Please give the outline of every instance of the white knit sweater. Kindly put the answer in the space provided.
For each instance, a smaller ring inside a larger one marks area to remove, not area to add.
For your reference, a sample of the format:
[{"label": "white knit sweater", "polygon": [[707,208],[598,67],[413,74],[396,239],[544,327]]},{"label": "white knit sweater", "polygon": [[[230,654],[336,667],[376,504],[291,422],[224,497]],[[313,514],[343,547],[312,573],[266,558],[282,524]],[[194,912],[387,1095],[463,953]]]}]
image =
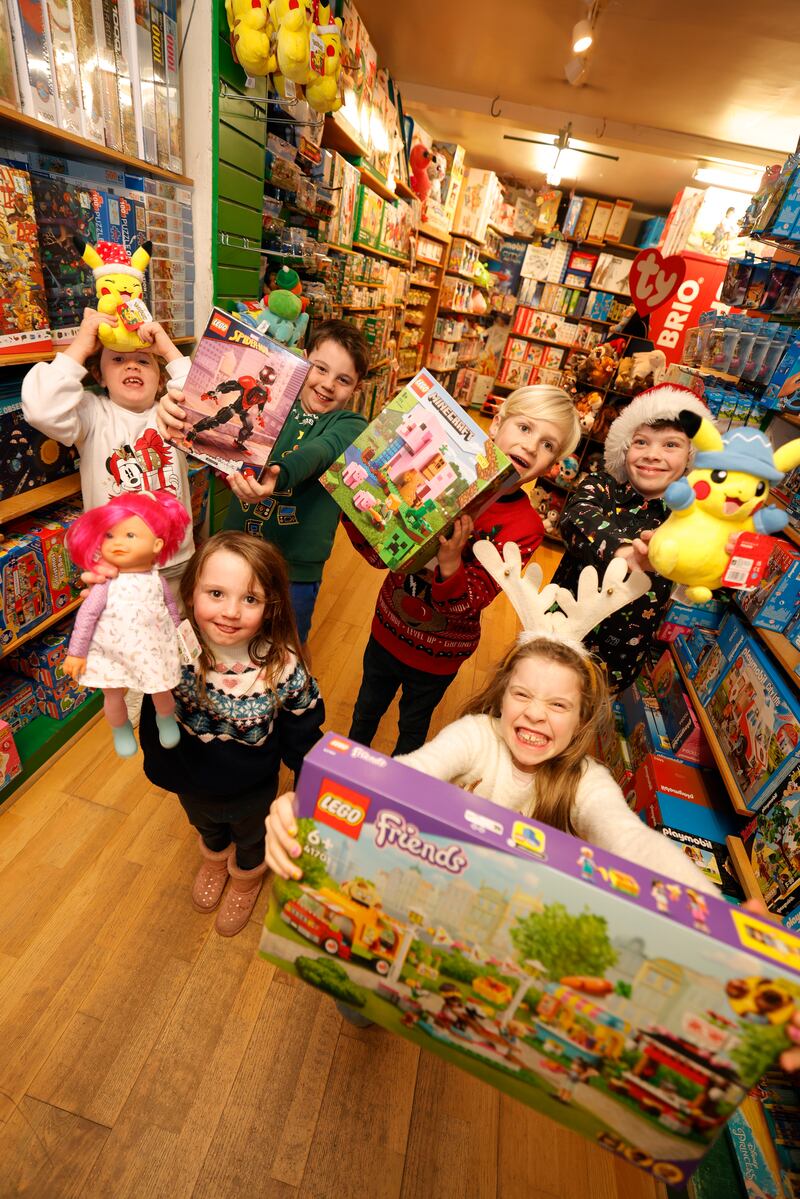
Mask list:
[{"label": "white knit sweater", "polygon": [[[435,778],[454,783],[508,809],[536,818],[536,797],[532,775],[524,778],[514,769],[511,754],[500,734],[498,721],[487,715],[465,716],[445,728],[422,748],[395,759]],[[672,841],[645,825],[626,803],[622,792],[605,766],[587,756],[571,816],[578,836],[583,840],[645,868],[662,873],[694,889],[718,895],[718,890]]]}]

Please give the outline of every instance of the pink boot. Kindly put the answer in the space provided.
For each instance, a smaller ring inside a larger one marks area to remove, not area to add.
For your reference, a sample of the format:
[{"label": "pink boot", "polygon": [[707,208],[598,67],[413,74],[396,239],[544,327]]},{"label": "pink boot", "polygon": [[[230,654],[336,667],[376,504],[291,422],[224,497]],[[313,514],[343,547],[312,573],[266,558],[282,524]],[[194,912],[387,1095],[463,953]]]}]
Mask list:
[{"label": "pink boot", "polygon": [[219,903],[228,880],[228,859],[232,846],[222,851],[213,851],[207,848],[201,837],[199,837],[200,850],[204,860],[194,880],[192,891],[192,903],[195,909],[202,912],[212,912]]},{"label": "pink boot", "polygon": [[233,936],[239,933],[246,925],[251,915],[261,889],[263,877],[267,869],[266,862],[248,870],[239,869],[235,863],[235,845],[229,850],[228,870],[231,882],[217,916],[215,923],[216,932],[223,936]]}]

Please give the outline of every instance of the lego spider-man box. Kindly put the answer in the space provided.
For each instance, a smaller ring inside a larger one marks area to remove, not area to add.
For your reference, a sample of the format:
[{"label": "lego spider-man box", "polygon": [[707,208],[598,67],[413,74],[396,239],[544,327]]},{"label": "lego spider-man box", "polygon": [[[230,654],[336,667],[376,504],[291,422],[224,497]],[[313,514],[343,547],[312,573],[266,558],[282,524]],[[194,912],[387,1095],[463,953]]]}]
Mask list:
[{"label": "lego spider-man box", "polygon": [[259,476],[268,460],[277,437],[301,389],[309,369],[308,362],[225,311],[215,308],[194,355],[191,368],[183,388],[183,404],[190,427],[174,444],[180,449],[225,474],[249,471]]},{"label": "lego spider-man box", "polygon": [[271,962],[417,1045],[435,1053],[673,1186],[683,1185],[750,1088],[790,1043],[786,1029],[800,999],[800,940],[779,926],[435,779],[329,732],[305,758],[297,791],[300,881],[274,880],[259,952]]},{"label": "lego spider-man box", "polygon": [[436,556],[440,535],[446,535],[459,515],[477,516],[491,502],[499,488],[517,478],[512,462],[426,370],[420,371],[381,412],[345,453],[335,461],[320,481],[389,569],[417,570]]}]

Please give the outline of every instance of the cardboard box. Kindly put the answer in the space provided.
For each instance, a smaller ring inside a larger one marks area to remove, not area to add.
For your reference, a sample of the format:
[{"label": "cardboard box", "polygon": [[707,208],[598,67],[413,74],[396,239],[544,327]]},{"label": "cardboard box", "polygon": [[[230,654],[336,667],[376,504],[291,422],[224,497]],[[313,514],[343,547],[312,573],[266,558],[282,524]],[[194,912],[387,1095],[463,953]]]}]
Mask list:
[{"label": "cardboard box", "polygon": [[763,578],[754,590],[737,593],[737,601],[753,626],[782,632],[796,614],[800,595],[800,550],[783,541],[776,541],[771,551]]},{"label": "cardboard box", "polygon": [[364,184],[360,184],[358,192],[353,241],[360,244],[375,248],[379,247],[383,219],[384,205],[384,200],[375,192]]},{"label": "cardboard box", "polygon": [[668,827],[724,844],[726,836],[738,833],[740,824],[736,819],[727,797],[721,797],[714,789],[715,777],[688,763],[648,753],[635,772],[632,786],[633,808],[650,827],[658,829]]},{"label": "cardboard box", "polygon": [[27,534],[38,542],[41,547],[52,611],[56,612],[78,598],[82,586],[79,569],[73,564],[66,547],[65,537],[71,521],[67,521],[49,512],[34,514],[14,522],[12,531],[16,534]]},{"label": "cardboard box", "polygon": [[74,683],[71,679],[67,678],[54,688],[48,684],[38,682],[34,684],[34,693],[38,709],[40,713],[58,721],[66,719],[78,707],[87,701],[95,692]]},{"label": "cardboard box", "polygon": [[416,570],[436,556],[440,537],[462,513],[476,516],[491,502],[499,488],[517,476],[509,460],[426,370],[418,373],[381,412],[345,453],[321,477],[322,484],[390,569]]},{"label": "cardboard box", "polygon": [[718,686],[729,663],[733,660],[748,637],[747,631],[739,618],[731,610],[720,625],[719,634],[700,664],[693,682],[699,701],[705,706]]},{"label": "cardboard box", "polygon": [[16,777],[21,773],[22,767],[19,755],[14,740],[12,729],[6,721],[0,719],[0,791],[6,788],[11,782]]},{"label": "cardboard box", "polygon": [[742,831],[742,839],[744,848],[764,899],[771,911],[784,916],[800,906],[800,762],[786,777],[773,797]]},{"label": "cardboard box", "polygon": [[685,832],[663,825],[659,830],[663,835],[679,844],[688,858],[704,873],[709,880],[719,887],[722,894],[741,903],[745,897],[731,861],[726,845],[695,834]]},{"label": "cardboard box", "polygon": [[664,617],[664,622],[656,634],[659,640],[672,643],[681,633],[685,633],[696,627],[715,629],[719,627],[729,606],[727,599],[714,598],[706,603],[693,605],[674,599],[670,603]]},{"label": "cardboard box", "polygon": [[27,642],[18,650],[8,656],[6,660],[9,669],[53,689],[57,689],[70,680],[63,671],[63,661],[67,654],[69,641],[72,632],[73,618],[69,616],[54,628]]},{"label": "cardboard box", "polygon": [[[300,391],[309,369],[307,361],[222,309],[214,308],[207,326],[193,357],[192,365],[183,388],[185,410],[192,429],[173,443],[180,449],[226,475],[247,469],[260,474],[270,455],[276,439]],[[268,379],[261,372],[269,372]]]},{"label": "cardboard box", "polygon": [[672,751],[680,758],[689,762],[706,766],[714,766],[714,761],[689,699],[684,690],[673,657],[667,649],[650,672],[650,679],[661,716]]},{"label": "cardboard box", "polygon": [[52,608],[41,545],[36,539],[27,534],[16,536],[8,536],[0,544],[0,595],[2,602],[0,613],[0,646],[6,647],[18,637],[34,628],[51,614]]},{"label": "cardboard box", "polygon": [[39,714],[32,683],[13,674],[0,674],[0,720],[6,722],[14,732],[18,732]]},{"label": "cardboard box", "polygon": [[[779,1035],[800,996],[800,942],[785,930],[645,870],[361,747],[329,733],[305,758],[297,793],[304,882],[274,881],[259,952],[270,962],[357,1009],[415,1045],[435,1052],[672,1185],[683,1185],[729,1115],[785,1043]],[[552,1095],[561,1088],[569,1097],[561,1104]]]},{"label": "cardboard box", "polygon": [[755,812],[763,807],[777,790],[780,783],[800,760],[800,700],[776,670],[773,662],[752,639],[747,639],[729,663],[705,708],[747,808]]}]

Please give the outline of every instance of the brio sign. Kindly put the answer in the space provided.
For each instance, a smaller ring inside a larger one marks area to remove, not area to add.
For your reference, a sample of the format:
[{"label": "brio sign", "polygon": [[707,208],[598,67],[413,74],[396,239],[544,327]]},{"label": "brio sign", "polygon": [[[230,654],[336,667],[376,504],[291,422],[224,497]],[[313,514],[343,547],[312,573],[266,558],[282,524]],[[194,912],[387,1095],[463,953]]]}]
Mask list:
[{"label": "brio sign", "polygon": [[655,309],[650,316],[650,336],[656,348],[664,352],[668,364],[681,361],[685,335],[687,330],[697,325],[701,313],[715,306],[726,270],[726,263],[700,255],[684,253],[679,256],[686,262],[686,271],[682,282],[668,302]]}]

